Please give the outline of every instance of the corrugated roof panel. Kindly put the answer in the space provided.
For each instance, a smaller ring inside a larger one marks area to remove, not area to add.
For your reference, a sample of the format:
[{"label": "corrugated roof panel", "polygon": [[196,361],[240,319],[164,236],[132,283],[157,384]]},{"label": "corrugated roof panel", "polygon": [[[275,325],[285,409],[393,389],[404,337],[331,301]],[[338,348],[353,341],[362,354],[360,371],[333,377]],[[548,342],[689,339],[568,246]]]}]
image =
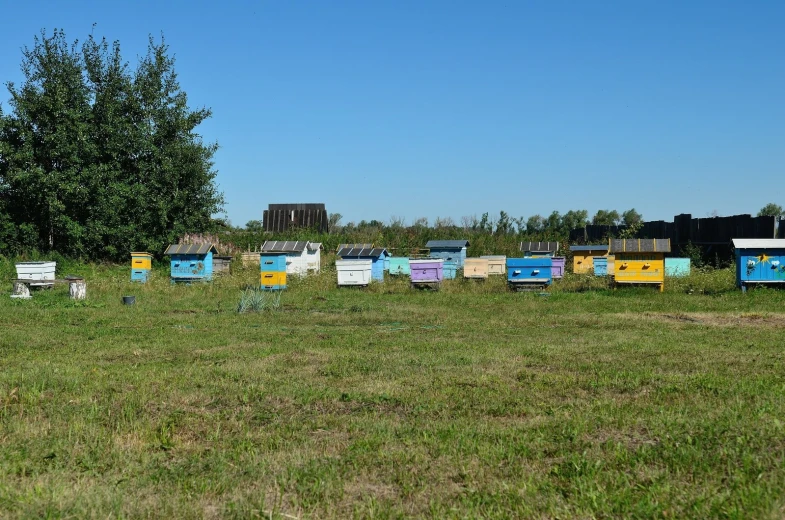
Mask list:
[{"label": "corrugated roof panel", "polygon": [[610,248],[608,244],[595,244],[593,245],[580,245],[570,246],[570,251],[606,251]]},{"label": "corrugated roof panel", "polygon": [[461,248],[470,246],[469,241],[465,240],[431,240],[426,243],[426,248]]},{"label": "corrugated roof panel", "polygon": [[652,252],[658,252],[667,253],[671,251],[670,243],[670,239],[610,239],[610,253],[627,252],[637,252],[641,253]]},{"label": "corrugated roof panel", "polygon": [[558,242],[521,242],[520,246],[520,250],[524,252],[553,252],[557,251],[559,246]]},{"label": "corrugated roof panel", "polygon": [[377,257],[388,254],[385,248],[353,248],[343,248],[337,252],[337,256],[342,258],[359,257]]},{"label": "corrugated roof panel", "polygon": [[323,249],[322,245],[321,243],[317,243],[309,242],[307,248],[311,251],[315,251]]},{"label": "corrugated roof panel", "polygon": [[343,244],[339,244],[337,250],[338,251],[342,249],[352,249],[356,248],[363,249],[374,248],[374,243],[345,243]]},{"label": "corrugated roof panel", "polygon": [[192,254],[203,255],[209,252],[217,253],[217,251],[212,244],[175,244],[169,246],[165,252],[165,255],[180,254]]},{"label": "corrugated roof panel", "polygon": [[306,248],[309,242],[305,241],[266,241],[262,247],[262,252],[300,253],[302,253]]},{"label": "corrugated roof panel", "polygon": [[732,239],[733,246],[738,249],[762,249],[781,248],[785,249],[785,239]]}]

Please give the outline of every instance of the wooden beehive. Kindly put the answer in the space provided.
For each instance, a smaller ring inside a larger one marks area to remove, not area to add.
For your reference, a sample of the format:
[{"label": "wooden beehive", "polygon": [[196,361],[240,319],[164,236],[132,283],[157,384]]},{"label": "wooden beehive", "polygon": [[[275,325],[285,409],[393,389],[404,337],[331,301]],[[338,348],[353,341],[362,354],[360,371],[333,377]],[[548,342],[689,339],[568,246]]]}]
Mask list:
[{"label": "wooden beehive", "polygon": [[691,264],[690,258],[665,258],[665,275],[668,277],[680,277],[689,276]]},{"label": "wooden beehive", "polygon": [[645,284],[657,286],[661,293],[664,289],[665,271],[664,254],[670,252],[670,239],[610,239],[609,250],[615,257],[614,284]]},{"label": "wooden beehive", "polygon": [[370,260],[372,263],[372,279],[380,282],[384,282],[385,260],[390,256],[385,248],[375,247],[353,247],[353,245],[348,245],[338,250],[337,255],[340,258],[346,260]]},{"label": "wooden beehive", "polygon": [[22,280],[30,280],[34,282],[26,284],[29,286],[50,287],[54,285],[56,266],[56,262],[50,261],[32,261],[30,262],[20,262],[15,264],[17,275],[17,279]]},{"label": "wooden beehive", "polygon": [[426,246],[429,250],[429,256],[432,258],[441,258],[447,262],[453,262],[458,270],[463,267],[467,254],[467,249],[470,244],[468,240],[431,240],[426,243]]},{"label": "wooden beehive", "polygon": [[389,257],[389,269],[388,271],[390,275],[410,275],[410,261],[408,257]]},{"label": "wooden beehive", "polygon": [[368,259],[339,259],[336,260],[337,282],[338,286],[366,286],[372,281],[372,260]]},{"label": "wooden beehive", "polygon": [[557,257],[553,256],[555,257],[551,257],[552,263],[552,277],[555,279],[559,279],[563,278],[565,271],[566,257]]},{"label": "wooden beehive", "polygon": [[481,258],[466,258],[464,262],[464,269],[463,267],[464,278],[473,279],[487,279],[489,272],[489,263],[487,259]]},{"label": "wooden beehive", "polygon": [[573,273],[580,274],[590,273],[594,271],[594,264],[593,259],[596,257],[603,257],[608,255],[608,245],[600,244],[584,245],[570,246],[570,250],[573,254]]},{"label": "wooden beehive", "polygon": [[231,264],[232,256],[213,256],[213,270],[214,274],[230,274],[231,268]]},{"label": "wooden beehive", "polygon": [[487,255],[479,257],[488,260],[488,275],[506,275],[506,256],[502,255]]},{"label": "wooden beehive", "polygon": [[508,283],[511,288],[515,290],[525,289],[535,287],[546,287],[552,283],[552,258],[548,257],[530,257],[526,258],[507,258],[506,266]]},{"label": "wooden beehive", "polygon": [[169,246],[164,254],[170,256],[171,281],[176,282],[204,281],[211,280],[213,275],[213,255],[217,252],[214,246],[210,244],[175,244]]},{"label": "wooden beehive", "polygon": [[260,252],[245,252],[241,254],[241,262],[243,267],[255,267],[259,266],[260,258]]},{"label": "wooden beehive", "polygon": [[524,255],[524,257],[554,257],[558,250],[559,246],[558,242],[520,242],[520,250]]},{"label": "wooden beehive", "polygon": [[272,290],[272,291],[285,289],[287,285],[287,257],[285,253],[260,253],[260,285],[263,290]]},{"label": "wooden beehive", "polygon": [[152,266],[152,254],[145,252],[131,252],[131,281],[145,283],[148,281]]},{"label": "wooden beehive", "polygon": [[421,259],[410,259],[410,276],[412,285],[433,285],[437,286],[444,280],[444,259],[440,258],[423,258]]},{"label": "wooden beehive", "polygon": [[308,251],[309,241],[267,241],[262,245],[261,253],[277,253],[286,255],[286,270],[287,274],[292,275],[305,276],[308,272]]},{"label": "wooden beehive", "polygon": [[733,239],[732,243],[735,249],[736,267],[736,284],[745,292],[750,285],[768,285],[785,287],[785,247],[785,239]]}]

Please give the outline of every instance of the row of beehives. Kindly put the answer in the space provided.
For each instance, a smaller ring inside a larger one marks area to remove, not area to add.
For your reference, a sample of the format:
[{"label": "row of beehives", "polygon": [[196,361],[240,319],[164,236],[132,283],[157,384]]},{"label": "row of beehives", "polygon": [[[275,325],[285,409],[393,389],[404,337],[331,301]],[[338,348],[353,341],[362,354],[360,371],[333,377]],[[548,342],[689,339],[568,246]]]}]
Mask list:
[{"label": "row of beehives", "polygon": [[[564,275],[566,258],[557,256],[558,242],[522,242],[519,247],[524,258],[509,258],[498,256],[467,258],[466,252],[470,242],[463,240],[433,240],[426,244],[427,258],[391,256],[386,249],[369,244],[341,244],[337,250],[339,285],[364,285],[372,280],[383,281],[385,272],[395,275],[410,275],[413,281],[421,274],[433,269],[441,270],[441,279],[455,278],[461,269],[465,278],[484,278],[490,275],[507,273],[510,282],[517,276],[521,283],[538,283],[547,278],[546,285]],[[613,277],[615,283],[637,283],[658,285],[661,290],[666,276],[681,276],[689,274],[689,258],[664,258],[670,251],[670,240],[614,239],[607,244],[572,246],[573,272]],[[285,288],[287,274],[305,275],[309,272],[319,272],[321,265],[321,244],[304,241],[267,241],[260,252],[242,254],[260,265],[262,287]],[[785,283],[785,240],[769,239],[733,240],[736,251],[737,285],[745,289],[749,283]],[[228,268],[228,257],[214,257],[215,249],[212,245],[172,245],[165,252],[171,259],[171,277],[173,281],[209,280],[216,271]],[[151,254],[135,252],[132,256],[132,279],[145,281],[151,267]],[[277,257],[273,264],[266,264],[259,259],[266,258],[269,263],[271,257]],[[361,273],[365,268],[369,261],[371,266],[367,276]],[[341,276],[353,282],[346,284]],[[547,263],[536,259],[548,258]]]}]

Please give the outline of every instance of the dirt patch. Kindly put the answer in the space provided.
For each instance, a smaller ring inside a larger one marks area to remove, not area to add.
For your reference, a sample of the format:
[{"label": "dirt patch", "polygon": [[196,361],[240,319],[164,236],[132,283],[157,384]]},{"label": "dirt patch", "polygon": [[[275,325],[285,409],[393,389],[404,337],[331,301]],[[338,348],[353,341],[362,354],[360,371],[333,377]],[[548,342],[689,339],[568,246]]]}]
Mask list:
[{"label": "dirt patch", "polygon": [[[692,324],[705,326],[722,327],[762,327],[785,328],[785,314],[763,314],[757,313],[735,314],[703,313],[645,313],[641,316],[645,319],[674,323]],[[623,314],[617,316],[628,318],[630,316]]]}]

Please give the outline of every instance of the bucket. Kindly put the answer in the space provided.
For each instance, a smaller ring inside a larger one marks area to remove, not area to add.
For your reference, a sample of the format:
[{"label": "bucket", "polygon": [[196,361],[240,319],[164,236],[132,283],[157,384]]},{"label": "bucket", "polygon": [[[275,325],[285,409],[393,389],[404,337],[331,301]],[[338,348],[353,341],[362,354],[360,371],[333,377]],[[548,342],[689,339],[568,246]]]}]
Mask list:
[{"label": "bucket", "polygon": [[135,303],[135,296],[123,296],[122,299],[124,305],[134,305]]}]

